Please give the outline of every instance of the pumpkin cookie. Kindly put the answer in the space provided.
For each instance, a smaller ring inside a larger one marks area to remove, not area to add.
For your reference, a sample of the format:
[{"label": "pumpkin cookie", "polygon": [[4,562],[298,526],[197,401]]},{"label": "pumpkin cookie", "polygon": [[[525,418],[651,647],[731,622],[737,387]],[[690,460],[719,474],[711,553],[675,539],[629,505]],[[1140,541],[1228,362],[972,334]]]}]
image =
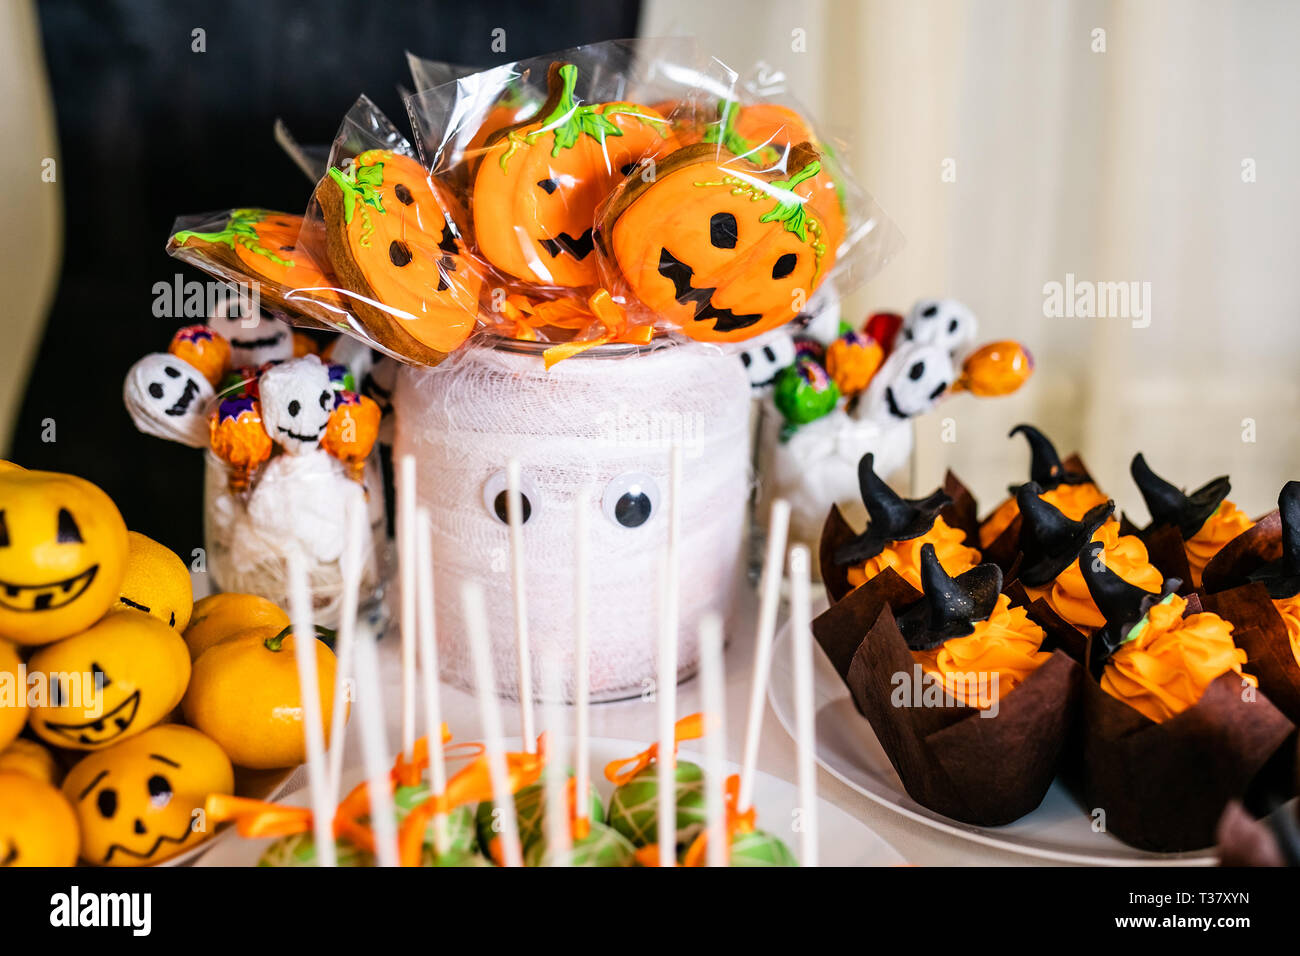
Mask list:
[{"label": "pumpkin cookie", "polygon": [[835,246],[826,238],[822,193],[812,182],[822,169],[819,153],[808,143],[789,151],[786,173],[766,173],[715,144],[701,143],[680,149],[661,162],[653,182],[633,179],[612,202],[602,225],[601,246],[640,301],[694,339],[705,341],[742,341],[792,320],[829,272],[835,260]]},{"label": "pumpkin cookie", "polygon": [[592,255],[595,210],[645,155],[668,153],[678,145],[666,119],[650,107],[624,102],[581,104],[574,94],[579,73],[574,65],[553,63],[548,74],[549,96],[533,120],[500,130],[490,137],[476,172],[472,196],[472,210],[477,248],[491,264],[504,273],[533,282],[568,287],[596,285],[599,279],[596,257]]},{"label": "pumpkin cookie", "polygon": [[423,167],[413,158],[386,150],[371,150],[358,155],[349,171],[333,166],[316,190],[325,218],[328,257],[341,285],[354,294],[348,303],[369,334],[384,347],[411,360],[434,366],[468,337],[475,327],[481,281],[463,254],[460,232],[441,193],[436,193]]}]

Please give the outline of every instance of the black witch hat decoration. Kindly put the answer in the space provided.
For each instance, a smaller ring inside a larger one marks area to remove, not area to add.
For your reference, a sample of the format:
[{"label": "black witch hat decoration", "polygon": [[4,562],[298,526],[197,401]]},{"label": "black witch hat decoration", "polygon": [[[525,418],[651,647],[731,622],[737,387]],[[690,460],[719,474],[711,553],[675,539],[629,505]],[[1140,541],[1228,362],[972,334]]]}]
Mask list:
[{"label": "black witch hat decoration", "polygon": [[926,543],[921,550],[922,599],[896,618],[899,630],[910,649],[916,651],[931,649],[950,639],[972,634],[975,621],[986,620],[995,608],[1002,584],[1002,573],[996,564],[981,564],[953,578],[942,567],[933,544]]},{"label": "black witch hat decoration", "polygon": [[929,531],[940,511],[951,502],[951,497],[941,489],[922,499],[907,499],[900,496],[875,474],[873,467],[874,455],[869,452],[860,459],[858,473],[861,496],[869,516],[869,522],[864,532],[843,543],[833,554],[836,565],[858,564],[879,554],[889,542],[918,538]]},{"label": "black witch hat decoration", "polygon": [[[1043,433],[1033,426],[1023,423],[1013,428],[1008,434],[1009,438],[1022,433],[1028,442],[1031,454],[1030,473],[1030,481],[1038,485],[1043,491],[1050,490],[1064,484],[1069,485],[1083,484],[1092,480],[1085,474],[1068,470],[1063,464],[1053,444]],[[1020,486],[1012,485],[1009,490],[1012,495],[1016,494]]]},{"label": "black witch hat decoration", "polygon": [[1272,599],[1279,600],[1293,597],[1300,592],[1300,481],[1289,481],[1283,487],[1278,498],[1279,513],[1281,521],[1283,553],[1281,558],[1260,567],[1249,573],[1248,578],[1252,581],[1263,583]]},{"label": "black witch hat decoration", "polygon": [[1099,674],[1104,663],[1128,638],[1134,626],[1143,619],[1152,607],[1177,591],[1182,582],[1176,578],[1165,579],[1161,592],[1155,593],[1131,584],[1105,566],[1103,557],[1104,547],[1101,542],[1091,542],[1079,557],[1081,571],[1090,594],[1107,623],[1092,635],[1089,664],[1094,674]]},{"label": "black witch hat decoration", "polygon": [[1023,556],[1018,578],[1028,587],[1041,587],[1051,582],[1075,560],[1089,543],[1096,532],[1114,511],[1114,502],[1110,501],[1089,510],[1080,521],[1074,521],[1057,508],[1040,497],[1042,490],[1036,482],[1029,482],[1019,488],[1016,494],[1018,508],[1022,516],[1019,546]]},{"label": "black witch hat decoration", "polygon": [[1192,539],[1231,491],[1228,476],[1217,477],[1190,494],[1185,494],[1178,488],[1154,473],[1147,464],[1143,455],[1140,451],[1132,460],[1130,471],[1151,514],[1153,526],[1170,525],[1178,528],[1184,540]]}]

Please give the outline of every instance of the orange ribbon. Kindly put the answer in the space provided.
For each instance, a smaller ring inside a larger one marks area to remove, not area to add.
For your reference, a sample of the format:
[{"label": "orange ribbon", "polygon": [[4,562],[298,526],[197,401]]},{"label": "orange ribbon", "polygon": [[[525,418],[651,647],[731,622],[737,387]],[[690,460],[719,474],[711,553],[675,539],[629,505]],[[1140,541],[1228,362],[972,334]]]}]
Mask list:
[{"label": "orange ribbon", "polygon": [[[607,764],[604,770],[606,779],[617,786],[623,785],[658,758],[658,741],[635,756],[621,760],[616,760]],[[680,741],[697,739],[705,735],[705,717],[701,712],[683,717],[676,722],[674,730],[674,756]]]},{"label": "orange ribbon", "polygon": [[[730,845],[735,835],[753,832],[756,828],[756,811],[752,806],[742,812],[739,808],[740,775],[732,774],[726,779],[724,789],[724,830],[726,838],[726,848],[725,859],[730,860]],[[708,828],[706,827],[696,838],[687,850],[683,860],[683,866],[690,867],[706,866]]]}]

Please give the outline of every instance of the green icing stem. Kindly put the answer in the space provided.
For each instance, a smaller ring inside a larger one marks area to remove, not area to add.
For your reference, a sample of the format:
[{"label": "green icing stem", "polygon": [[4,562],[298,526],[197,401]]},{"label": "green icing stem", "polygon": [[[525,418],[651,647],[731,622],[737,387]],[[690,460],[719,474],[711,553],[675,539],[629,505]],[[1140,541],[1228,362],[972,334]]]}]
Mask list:
[{"label": "green icing stem", "polygon": [[373,208],[381,214],[386,214],[378,187],[383,185],[383,163],[379,162],[367,166],[355,167],[346,173],[335,167],[330,167],[328,174],[340,188],[343,199],[345,224],[350,225],[359,202],[362,206],[362,232],[358,243],[367,248],[374,229],[367,207]]},{"label": "green icing stem", "polygon": [[558,156],[561,150],[574,147],[584,134],[602,143],[607,136],[621,137],[624,132],[608,118],[612,115],[632,116],[645,124],[655,126],[663,138],[667,136],[667,121],[631,103],[609,103],[599,113],[595,104],[580,104],[575,95],[578,72],[574,64],[563,64],[558,71],[563,85],[557,105],[548,115],[540,120],[540,127],[532,132],[521,136],[516,130],[506,134],[510,144],[499,160],[503,172],[507,170],[509,160],[522,145],[533,146],[545,133],[553,134],[552,157]]},{"label": "green icing stem", "polygon": [[293,267],[294,263],[277,256],[263,245],[254,227],[263,218],[253,210],[249,209],[237,209],[232,212],[224,228],[220,231],[204,232],[189,230],[180,231],[173,236],[173,241],[183,245],[191,239],[197,239],[206,242],[225,245],[233,250],[241,246],[256,254],[260,255],[283,267]]},{"label": "green icing stem", "polygon": [[702,138],[703,142],[716,143],[740,157],[746,157],[753,152],[758,161],[764,163],[775,163],[779,158],[779,152],[770,145],[757,148],[736,131],[735,124],[741,109],[740,104],[735,100],[721,99],[717,107],[721,119],[718,123],[709,125]]}]

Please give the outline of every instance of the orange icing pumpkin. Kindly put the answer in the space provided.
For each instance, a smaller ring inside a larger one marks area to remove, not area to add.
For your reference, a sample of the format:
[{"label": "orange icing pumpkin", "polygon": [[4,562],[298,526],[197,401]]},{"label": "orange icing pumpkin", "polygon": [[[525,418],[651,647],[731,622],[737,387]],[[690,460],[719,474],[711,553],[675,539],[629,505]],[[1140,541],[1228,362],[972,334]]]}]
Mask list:
[{"label": "orange icing pumpkin", "polygon": [[822,168],[820,156],[810,144],[801,144],[787,156],[787,173],[762,171],[715,144],[699,143],[676,151],[661,162],[655,180],[633,179],[612,202],[600,238],[622,277],[641,303],[690,337],[702,341],[742,341],[790,321],[825,278],[835,262],[836,250],[827,235],[823,191],[808,185]]},{"label": "orange icing pumpkin", "polygon": [[[1057,508],[1070,520],[1079,521],[1093,508],[1107,503],[1108,499],[1091,481],[1080,484],[1061,484],[1041,494],[1041,499]],[[1001,503],[979,528],[980,548],[987,548],[1005,531],[1020,513],[1015,497],[1010,497]]]},{"label": "orange icing pumpkin", "polygon": [[438,192],[418,160],[387,150],[370,150],[357,155],[350,171],[332,167],[318,190],[327,225],[328,255],[341,283],[357,295],[348,302],[371,334],[385,347],[432,365],[465,341],[475,327],[482,281],[466,258],[450,200]]},{"label": "orange icing pumpkin", "polygon": [[847,569],[847,580],[855,589],[888,568],[892,568],[918,591],[922,589],[920,551],[926,543],[934,545],[940,564],[949,576],[955,577],[979,564],[981,555],[978,550],[964,545],[965,535],[961,530],[948,526],[941,517],[936,517],[933,525],[927,533],[916,538],[892,542],[878,554],[861,564]]},{"label": "orange icing pumpkin", "polygon": [[1214,613],[1199,613],[1183,617],[1187,604],[1182,597],[1172,595],[1151,608],[1146,618],[1135,626],[1128,639],[1112,654],[1103,671],[1100,684],[1105,692],[1127,704],[1157,723],[1175,716],[1198,702],[1209,684],[1226,672],[1234,672],[1253,685],[1258,684],[1254,677],[1242,674],[1242,666],[1247,660],[1246,652],[1236,647],[1232,638],[1233,625]]},{"label": "orange icing pumpkin", "polygon": [[1009,596],[999,595],[994,610],[986,620],[974,622],[974,633],[947,641],[932,650],[912,652],[926,671],[940,677],[947,692],[961,705],[985,709],[1025,681],[1034,671],[1051,657],[1051,653],[1040,650],[1045,632],[1029,618],[1024,608],[1011,606]]},{"label": "orange icing pumpkin", "polygon": [[[1091,539],[1104,545],[1104,563],[1107,568],[1131,584],[1154,593],[1159,591],[1163,583],[1163,574],[1150,562],[1146,547],[1137,536],[1119,534],[1119,522],[1112,518],[1103,524]],[[1105,625],[1106,621],[1091,595],[1076,558],[1047,588],[1025,588],[1032,598],[1044,597],[1052,608],[1069,623],[1085,632]]]},{"label": "orange icing pumpkin", "polygon": [[1209,561],[1231,540],[1254,525],[1253,521],[1230,501],[1224,500],[1213,514],[1191,538],[1185,540],[1184,545],[1192,577],[1193,586],[1199,588],[1204,570]]},{"label": "orange icing pumpkin", "polygon": [[490,138],[475,173],[472,202],[476,247],[501,272],[532,282],[567,287],[596,285],[599,280],[596,256],[592,254],[595,210],[644,156],[669,152],[678,145],[666,119],[649,107],[627,102],[580,104],[574,94],[579,72],[573,64],[552,64],[548,77],[550,95],[533,120],[500,131]]}]

